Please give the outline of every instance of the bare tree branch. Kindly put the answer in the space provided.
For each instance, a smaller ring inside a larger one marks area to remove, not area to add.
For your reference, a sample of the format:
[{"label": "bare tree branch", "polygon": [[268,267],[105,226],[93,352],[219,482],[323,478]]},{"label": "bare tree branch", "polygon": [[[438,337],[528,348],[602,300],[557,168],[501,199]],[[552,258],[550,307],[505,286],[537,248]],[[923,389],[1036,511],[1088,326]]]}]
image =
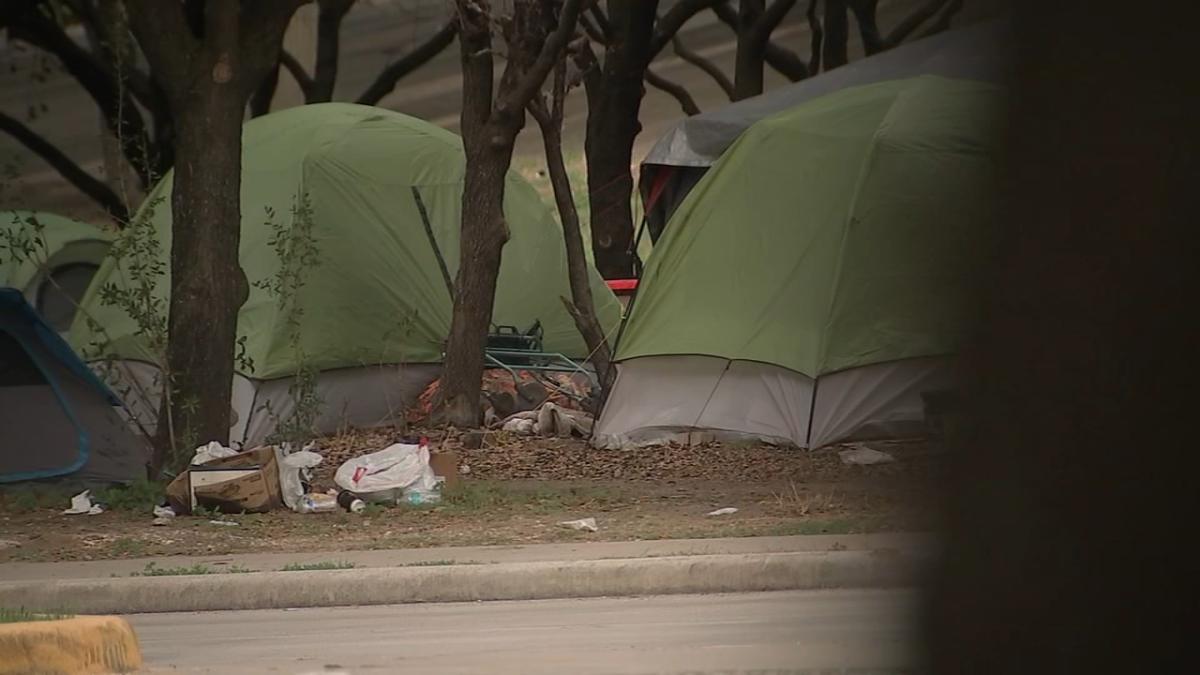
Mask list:
[{"label": "bare tree branch", "polygon": [[655,24],[655,35],[651,45],[651,54],[655,55],[661,52],[686,22],[700,12],[714,7],[721,4],[723,0],[678,0]]},{"label": "bare tree branch", "polygon": [[592,2],[587,13],[582,13],[580,16],[581,23],[590,21],[594,21],[596,30],[598,28],[598,35],[602,36],[601,40],[596,41],[606,43],[611,40],[613,33],[613,28],[604,10],[598,2]]},{"label": "bare tree branch", "polygon": [[897,25],[886,37],[886,44],[890,47],[898,45],[906,39],[926,21],[935,16],[950,0],[929,0],[926,4],[916,10]]},{"label": "bare tree branch", "polygon": [[880,33],[877,22],[877,12],[878,0],[851,0],[850,9],[854,14],[866,55],[870,56],[886,49],[887,45]]},{"label": "bare tree branch", "polygon": [[20,17],[12,17],[13,23],[10,30],[14,36],[55,56],[88,93],[96,103],[114,136],[120,139],[123,153],[136,173],[143,187],[148,187],[156,158],[147,158],[146,151],[150,144],[141,114],[130,96],[122,90],[113,72],[90,53],[81,47],[63,31],[60,25],[34,7]]},{"label": "bare tree branch", "polygon": [[810,0],[806,13],[810,29],[811,38],[810,43],[810,60],[808,66],[809,75],[815,75],[820,72],[821,66],[822,45],[824,32],[823,27],[817,12],[817,4],[818,0]]},{"label": "bare tree branch", "polygon": [[733,83],[715,63],[696,52],[685,46],[678,34],[672,37],[673,51],[685,61],[699,68],[713,79],[727,96],[732,98],[734,91]]},{"label": "bare tree branch", "polygon": [[847,46],[849,33],[849,23],[846,0],[825,0],[824,13],[824,27],[825,31],[823,51],[824,70],[831,70],[848,62]]},{"label": "bare tree branch", "polygon": [[338,64],[340,53],[340,32],[343,19],[353,6],[357,0],[318,0],[318,17],[316,54],[313,75],[313,89],[306,103],[327,102],[332,100],[338,72]]},{"label": "bare tree branch", "polygon": [[250,114],[253,119],[269,113],[277,88],[281,64],[278,61],[255,91],[250,100]]},{"label": "bare tree branch", "polygon": [[582,0],[565,0],[561,9],[557,27],[546,39],[535,61],[504,100],[499,101],[496,110],[501,113],[524,114],[525,104],[539,90],[570,40],[575,30]]},{"label": "bare tree branch", "polygon": [[[793,82],[805,79],[809,73],[809,67],[798,55],[772,41],[768,41],[765,47],[764,60],[770,67]],[[718,3],[713,6],[714,14],[736,33],[738,29],[737,10],[727,1]]]},{"label": "bare tree branch", "polygon": [[606,33],[605,29],[599,25],[587,14],[581,14],[579,18],[579,22],[585,33],[590,39],[602,45],[607,45],[609,41],[609,37]]},{"label": "bare tree branch", "polygon": [[753,29],[753,38],[757,41],[765,42],[769,39],[770,35],[779,25],[787,14],[794,6],[796,0],[774,0],[765,10],[755,21]]},{"label": "bare tree branch", "polygon": [[279,62],[291,75],[304,95],[306,100],[310,97],[313,90],[314,84],[312,79],[305,70],[302,64],[300,64],[296,57],[286,50],[281,50],[279,57]]},{"label": "bare tree branch", "polygon": [[46,140],[14,118],[0,111],[0,130],[8,134],[42,159],[59,173],[62,177],[105,209],[121,225],[129,219],[129,213],[121,199],[110,187],[81,168],[71,159]]},{"label": "bare tree branch", "polygon": [[961,10],[964,4],[964,0],[951,0],[930,26],[920,34],[920,38],[928,37],[944,31],[950,28],[953,17]]},{"label": "bare tree branch", "polygon": [[374,105],[394,89],[399,80],[431,60],[454,42],[458,27],[456,21],[450,21],[425,42],[389,65],[383,70],[357,100],[357,104]]},{"label": "bare tree branch", "polygon": [[698,106],[686,88],[655,73],[648,68],[645,72],[645,81],[652,86],[671,95],[679,102],[684,113],[689,116],[698,115],[701,111]]}]

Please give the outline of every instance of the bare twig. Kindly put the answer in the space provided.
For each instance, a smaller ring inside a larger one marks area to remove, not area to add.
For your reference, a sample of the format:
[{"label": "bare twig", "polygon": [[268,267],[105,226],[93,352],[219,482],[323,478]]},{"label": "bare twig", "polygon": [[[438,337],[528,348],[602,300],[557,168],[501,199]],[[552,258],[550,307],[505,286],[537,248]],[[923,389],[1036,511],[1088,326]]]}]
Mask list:
[{"label": "bare twig", "polygon": [[291,74],[307,101],[313,92],[314,86],[312,79],[299,62],[296,57],[286,50],[280,50],[279,63]]},{"label": "bare twig", "polygon": [[671,95],[679,102],[684,113],[689,116],[698,115],[701,111],[695,101],[684,86],[660,76],[648,68],[645,72],[645,81],[652,86]]},{"label": "bare twig", "polygon": [[0,111],[0,130],[8,134],[46,162],[71,184],[103,207],[120,225],[128,221],[129,213],[123,202],[111,188],[85,171],[57,148],[20,122]]},{"label": "bare twig", "polygon": [[426,41],[387,66],[356,101],[365,105],[375,105],[385,96],[393,91],[399,80],[427,63],[453,43],[458,31],[457,23],[451,20]]},{"label": "bare twig", "polygon": [[673,51],[685,61],[699,68],[713,79],[727,96],[732,98],[734,93],[734,84],[715,63],[687,47],[676,34],[672,39]]}]

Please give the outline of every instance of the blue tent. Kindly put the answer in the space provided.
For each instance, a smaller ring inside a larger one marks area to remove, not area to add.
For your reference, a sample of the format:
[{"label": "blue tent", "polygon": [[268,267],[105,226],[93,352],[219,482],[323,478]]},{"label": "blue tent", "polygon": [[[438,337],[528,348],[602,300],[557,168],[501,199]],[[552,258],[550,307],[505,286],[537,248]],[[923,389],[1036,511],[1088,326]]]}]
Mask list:
[{"label": "blue tent", "polygon": [[87,483],[127,482],[144,475],[150,451],[144,439],[130,428],[120,412],[120,401],[77,356],[66,343],[27,302],[17,289],[0,287],[0,483],[71,476]]}]

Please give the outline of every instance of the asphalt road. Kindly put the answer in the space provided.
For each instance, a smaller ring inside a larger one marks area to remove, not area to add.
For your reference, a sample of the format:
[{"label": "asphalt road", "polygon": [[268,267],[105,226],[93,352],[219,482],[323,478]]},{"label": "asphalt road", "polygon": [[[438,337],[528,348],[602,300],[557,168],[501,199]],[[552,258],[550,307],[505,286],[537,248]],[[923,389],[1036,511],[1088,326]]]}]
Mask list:
[{"label": "asphalt road", "polygon": [[846,590],[695,596],[387,606],[348,608],[139,615],[129,617],[140,638],[148,673],[315,673],[356,675],[381,672],[460,673],[580,673],[623,675],[773,672],[778,673],[909,673],[914,666],[913,627],[917,596],[911,592]]},{"label": "asphalt road", "polygon": [[[42,81],[32,78],[36,53],[0,42],[0,110],[26,121],[29,110],[45,108],[28,124],[86,168],[100,175],[100,120],[94,105],[72,78],[57,69]],[[334,100],[354,100],[388,62],[405,53],[446,21],[449,4],[443,0],[360,0],[343,23],[341,59]],[[91,203],[38,159],[6,135],[0,133],[0,208],[41,208],[86,218],[98,215]],[[450,129],[457,129],[461,97],[458,49],[451,47],[400,83],[396,91],[381,101],[380,105],[428,120]],[[679,35],[689,47],[716,62],[727,73],[731,74],[736,45],[733,32],[707,11],[693,18]],[[703,111],[729,103],[717,85],[702,71],[676,57],[669,46],[655,61],[654,71],[687,87]],[[649,87],[642,109],[643,130],[635,150],[635,162],[663,132],[683,117],[678,103],[670,96]],[[773,36],[773,41],[807,55],[810,35],[804,13],[807,3],[799,3]],[[564,128],[567,153],[580,153],[587,109],[581,92],[575,92],[567,104]],[[881,0],[878,23],[886,32],[923,0]],[[543,150],[535,125],[530,124],[518,138],[517,156],[537,160]],[[765,84],[769,89],[786,82],[768,67]],[[973,8],[996,0],[973,0],[963,12],[963,21],[970,20]],[[861,54],[856,34],[850,42],[852,59]],[[663,0],[660,5],[664,10],[674,2]]]}]

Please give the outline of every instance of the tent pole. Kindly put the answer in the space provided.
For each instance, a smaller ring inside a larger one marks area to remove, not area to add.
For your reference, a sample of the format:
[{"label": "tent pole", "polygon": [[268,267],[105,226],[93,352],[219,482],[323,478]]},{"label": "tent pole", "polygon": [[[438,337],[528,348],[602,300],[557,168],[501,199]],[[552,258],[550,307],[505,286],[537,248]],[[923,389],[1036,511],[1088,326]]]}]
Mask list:
[{"label": "tent pole", "polygon": [[428,239],[436,258],[446,287],[451,300],[453,303],[454,297],[453,283],[445,261],[432,230],[432,226],[424,203],[417,186],[411,186],[411,190]]},{"label": "tent pole", "polygon": [[812,397],[810,403],[809,419],[808,422],[805,442],[807,449],[812,450],[811,445],[813,422],[818,391],[819,382],[819,378],[813,378],[813,384]]}]

